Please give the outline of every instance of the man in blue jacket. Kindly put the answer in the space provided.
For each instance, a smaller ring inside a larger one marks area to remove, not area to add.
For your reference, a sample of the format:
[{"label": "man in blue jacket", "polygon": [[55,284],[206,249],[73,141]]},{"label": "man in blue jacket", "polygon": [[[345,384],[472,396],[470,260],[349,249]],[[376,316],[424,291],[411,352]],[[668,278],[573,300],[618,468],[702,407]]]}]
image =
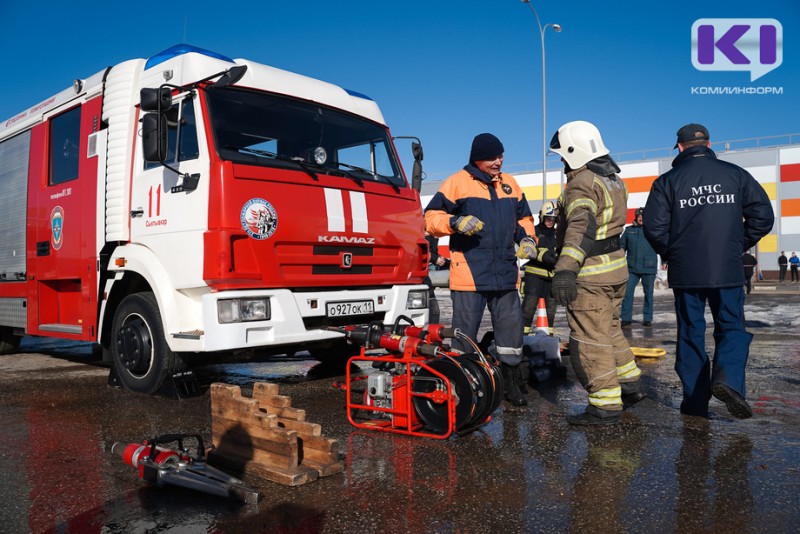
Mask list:
[{"label": "man in blue jacket", "polygon": [[[491,318],[495,344],[494,355],[501,363],[506,398],[513,406],[524,406],[528,403],[519,387],[519,366],[522,359],[523,345],[522,311],[518,292],[519,274],[517,259],[529,259],[537,256],[533,218],[524,193],[512,175],[501,172],[505,149],[497,137],[489,133],[481,133],[474,138],[468,164],[445,181],[429,203],[425,211],[426,230],[436,237],[450,236],[449,245],[451,256],[449,285],[453,304],[452,326],[473,340],[477,338],[484,311],[488,307]],[[456,339],[453,346],[466,351],[471,347]]]},{"label": "man in blue jacket", "polygon": [[[731,163],[719,160],[711,149],[708,130],[700,124],[688,124],[678,130],[676,146],[681,153],[672,161],[672,169],[658,178],[653,184],[644,210],[644,234],[655,250],[669,266],[668,281],[674,293],[678,332],[675,369],[683,385],[682,414],[707,417],[709,401],[712,395],[726,404],[729,413],[738,418],[749,418],[753,413],[746,400],[745,371],[752,335],[745,331],[742,253],[753,247],[773,228],[774,216],[770,201],[762,186],[745,170]],[[712,366],[705,350],[705,309],[707,302],[713,316],[715,348]]]},{"label": "man in blue jacket", "polygon": [[626,255],[629,275],[626,288],[625,296],[622,303],[620,319],[622,328],[630,327],[632,320],[634,293],[637,285],[641,279],[644,294],[643,317],[643,326],[647,327],[651,326],[653,317],[653,295],[658,261],[656,253],[645,237],[643,231],[643,208],[637,208],[633,224],[625,229],[620,241],[621,247],[626,251]]}]

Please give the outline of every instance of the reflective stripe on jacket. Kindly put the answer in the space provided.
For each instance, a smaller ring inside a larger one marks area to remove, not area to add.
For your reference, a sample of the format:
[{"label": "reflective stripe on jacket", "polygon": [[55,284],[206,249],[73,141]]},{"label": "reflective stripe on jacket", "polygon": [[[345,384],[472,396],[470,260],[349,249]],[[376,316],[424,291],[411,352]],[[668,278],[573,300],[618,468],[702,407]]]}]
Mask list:
[{"label": "reflective stripe on jacket", "polygon": [[[532,215],[524,194],[512,175],[502,173],[488,183],[482,176],[475,177],[464,169],[446,179],[425,210],[426,230],[437,237],[451,235],[449,246],[451,252],[450,289],[465,291],[490,291],[516,289],[519,283],[519,273],[515,253],[515,244],[527,236],[535,237]],[[475,235],[467,236],[456,232],[450,224],[455,218],[470,214],[484,222],[484,228]]]},{"label": "reflective stripe on jacket", "polygon": [[595,174],[585,166],[567,173],[567,185],[558,200],[559,214],[557,228],[558,242],[562,245],[555,272],[566,270],[577,273],[581,282],[594,284],[617,283],[627,279],[628,270],[624,251],[619,249],[610,253],[590,256],[595,242],[621,235],[626,221],[628,190],[623,181],[615,174],[606,177]]},{"label": "reflective stripe on jacket", "polygon": [[551,228],[547,228],[542,221],[535,227],[536,235],[538,240],[537,247],[537,257],[529,260],[525,267],[525,272],[548,280],[552,278],[553,272],[557,259],[557,243],[555,227]]}]

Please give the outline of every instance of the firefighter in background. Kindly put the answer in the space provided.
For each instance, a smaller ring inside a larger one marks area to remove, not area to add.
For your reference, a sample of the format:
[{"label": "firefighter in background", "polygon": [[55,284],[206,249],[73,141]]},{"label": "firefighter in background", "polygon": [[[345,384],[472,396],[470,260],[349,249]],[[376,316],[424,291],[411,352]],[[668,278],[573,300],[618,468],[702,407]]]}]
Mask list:
[{"label": "firefighter in background", "polygon": [[747,251],[745,251],[742,256],[743,266],[743,270],[745,281],[746,294],[750,294],[752,289],[752,279],[755,272],[756,267],[758,263],[756,258],[751,254]]},{"label": "firefighter in background", "polygon": [[[501,172],[504,148],[499,139],[492,134],[482,133],[474,138],[468,164],[444,182],[425,210],[426,230],[437,237],[450,235],[451,262],[449,283],[453,307],[452,325],[474,340],[477,336],[484,310],[488,305],[494,333],[495,356],[501,363],[506,398],[512,405],[523,406],[528,403],[519,387],[519,367],[522,357],[522,312],[518,293],[519,277],[518,258],[528,259],[536,256],[535,234],[532,215],[524,194],[512,175]],[[453,347],[463,350],[469,349],[457,340]],[[515,243],[520,245],[515,252]]]},{"label": "firefighter in background", "polygon": [[554,333],[554,322],[557,306],[551,295],[551,281],[557,258],[556,224],[557,210],[555,203],[547,200],[539,211],[539,223],[535,228],[537,240],[537,256],[529,260],[525,266],[525,274],[523,278],[523,299],[522,303],[524,334],[529,334],[537,309],[539,298],[545,298],[550,335]]},{"label": "firefighter in background", "polygon": [[561,250],[552,281],[553,296],[557,303],[566,307],[570,334],[569,346],[572,365],[580,382],[588,392],[588,406],[582,414],[566,416],[569,423],[578,425],[611,424],[618,422],[624,407],[628,407],[645,398],[639,381],[641,373],[620,326],[620,308],[625,292],[628,272],[625,254],[620,245],[620,237],[626,222],[628,190],[625,184],[617,175],[619,168],[610,156],[596,127],[586,121],[574,121],[559,127],[549,147],[563,158],[567,180],[566,187],[559,198],[557,237]]}]

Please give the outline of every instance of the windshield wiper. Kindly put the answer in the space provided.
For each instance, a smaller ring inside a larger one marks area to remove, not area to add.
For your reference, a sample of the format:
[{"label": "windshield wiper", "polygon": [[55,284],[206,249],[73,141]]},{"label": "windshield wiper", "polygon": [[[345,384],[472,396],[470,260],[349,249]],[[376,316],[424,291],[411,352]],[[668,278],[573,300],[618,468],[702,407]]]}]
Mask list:
[{"label": "windshield wiper", "polygon": [[332,171],[342,176],[349,178],[355,182],[359,187],[364,187],[363,180],[359,177],[353,173],[345,169],[334,167],[331,165],[339,165],[336,163],[325,165],[320,165],[320,167],[329,171]]},{"label": "windshield wiper", "polygon": [[[392,181],[390,177],[373,172],[363,168],[345,163],[339,162],[335,162],[336,165],[364,173],[371,176],[376,179],[376,181],[380,180],[392,186],[395,192],[399,193],[400,189],[398,185]],[[343,168],[343,172],[345,172]]]},{"label": "windshield wiper", "polygon": [[292,163],[305,172],[314,180],[318,180],[318,177],[316,173],[301,157],[291,157],[267,151],[245,147],[225,146],[228,148],[244,152],[271,158],[281,161]]}]

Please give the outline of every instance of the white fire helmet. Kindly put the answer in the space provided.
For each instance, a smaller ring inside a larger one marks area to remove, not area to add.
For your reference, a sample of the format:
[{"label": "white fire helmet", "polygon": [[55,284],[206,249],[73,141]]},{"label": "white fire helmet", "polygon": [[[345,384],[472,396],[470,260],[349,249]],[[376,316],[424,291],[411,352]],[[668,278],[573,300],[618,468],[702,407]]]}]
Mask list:
[{"label": "white fire helmet", "polygon": [[555,203],[551,201],[546,201],[542,206],[539,212],[539,217],[540,223],[544,217],[557,217],[557,209]]},{"label": "white fire helmet", "polygon": [[561,126],[551,140],[550,149],[562,157],[571,169],[577,169],[583,166],[588,162],[603,155],[607,155],[609,151],[605,146],[598,130],[593,124],[585,121],[572,121]]}]

